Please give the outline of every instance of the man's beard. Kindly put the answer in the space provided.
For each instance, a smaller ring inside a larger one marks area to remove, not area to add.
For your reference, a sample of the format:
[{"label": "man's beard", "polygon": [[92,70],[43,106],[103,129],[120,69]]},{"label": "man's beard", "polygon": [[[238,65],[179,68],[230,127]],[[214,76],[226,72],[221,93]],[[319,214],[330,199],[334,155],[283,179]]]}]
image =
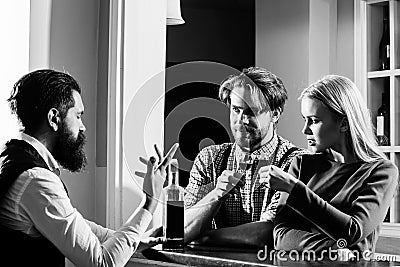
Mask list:
[{"label": "man's beard", "polygon": [[52,154],[59,164],[66,169],[72,172],[80,171],[85,167],[87,162],[86,155],[84,151],[84,146],[86,141],[86,137],[83,132],[79,132],[78,137],[75,139],[72,132],[68,129],[64,122],[62,123],[59,134],[54,146]]},{"label": "man's beard", "polygon": [[246,151],[248,150],[252,151],[255,148],[259,147],[260,143],[261,143],[262,139],[260,131],[256,128],[252,127],[245,127],[240,125],[240,126],[235,125],[232,129],[233,134],[235,141],[242,149]]}]

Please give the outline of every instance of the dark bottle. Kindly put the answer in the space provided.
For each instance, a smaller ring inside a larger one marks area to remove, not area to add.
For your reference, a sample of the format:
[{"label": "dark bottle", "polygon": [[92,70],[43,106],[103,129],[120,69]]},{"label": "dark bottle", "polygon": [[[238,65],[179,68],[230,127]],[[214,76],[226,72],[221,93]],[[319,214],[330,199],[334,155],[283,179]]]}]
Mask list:
[{"label": "dark bottle", "polygon": [[387,100],[386,93],[382,93],[382,103],[377,112],[377,137],[378,145],[382,146],[386,146],[389,145],[389,138],[388,140],[389,134],[389,105],[387,104]]},{"label": "dark bottle", "polygon": [[163,250],[183,251],[184,247],[184,191],[183,187],[179,186],[179,170],[178,163],[177,159],[172,159],[170,165],[168,169],[168,186],[164,188],[165,203],[164,212],[164,232],[165,242],[163,245]]},{"label": "dark bottle", "polygon": [[387,7],[385,7],[384,10],[383,27],[383,31],[381,39],[379,45],[379,70],[386,70],[390,69],[390,40],[389,27],[388,14]]}]

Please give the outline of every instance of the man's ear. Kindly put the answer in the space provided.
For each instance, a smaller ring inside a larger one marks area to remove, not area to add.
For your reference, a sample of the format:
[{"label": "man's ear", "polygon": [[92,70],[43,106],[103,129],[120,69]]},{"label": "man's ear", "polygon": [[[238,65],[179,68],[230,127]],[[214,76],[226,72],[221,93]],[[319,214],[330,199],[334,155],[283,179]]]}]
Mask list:
[{"label": "man's ear", "polygon": [[49,110],[47,117],[49,126],[53,131],[57,131],[59,127],[59,125],[61,121],[60,117],[60,113],[57,109],[53,108]]},{"label": "man's ear", "polygon": [[281,112],[279,109],[275,109],[277,110],[272,111],[272,122],[276,124],[278,122],[279,118],[280,118]]},{"label": "man's ear", "polygon": [[347,132],[349,129],[349,123],[347,117],[344,117],[341,122],[340,131],[341,132]]}]

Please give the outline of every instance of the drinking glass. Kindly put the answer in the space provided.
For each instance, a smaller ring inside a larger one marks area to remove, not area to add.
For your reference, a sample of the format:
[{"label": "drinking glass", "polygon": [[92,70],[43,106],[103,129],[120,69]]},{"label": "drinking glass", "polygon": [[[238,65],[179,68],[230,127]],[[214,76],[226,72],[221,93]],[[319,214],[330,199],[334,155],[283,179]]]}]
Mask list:
[{"label": "drinking glass", "polygon": [[[238,166],[237,167],[236,172],[243,174],[245,174],[246,170],[253,169],[255,173],[252,175],[258,175],[258,172],[261,167],[266,166],[272,164],[272,157],[268,158],[265,154],[255,155],[245,154],[240,157],[239,158]],[[259,185],[262,185],[268,187],[268,184],[265,179],[260,179],[259,181]],[[254,186],[256,186],[255,183]]]},{"label": "drinking glass", "polygon": [[[252,168],[253,166],[254,160],[251,154],[246,152],[245,152],[237,156],[237,160],[235,172],[241,174],[242,176],[242,181],[244,181],[245,177],[246,171]],[[236,188],[233,192],[232,194],[235,200],[237,200],[240,195],[240,188]]]}]

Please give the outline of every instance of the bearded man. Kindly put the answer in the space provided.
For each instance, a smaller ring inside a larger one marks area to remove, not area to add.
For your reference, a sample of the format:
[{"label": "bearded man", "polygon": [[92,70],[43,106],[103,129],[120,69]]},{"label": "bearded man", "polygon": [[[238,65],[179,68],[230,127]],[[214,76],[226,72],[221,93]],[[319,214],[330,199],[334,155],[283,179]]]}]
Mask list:
[{"label": "bearded man", "polygon": [[45,69],[32,72],[24,76],[16,83],[8,100],[12,112],[16,114],[23,128],[19,136],[7,142],[0,154],[0,234],[2,240],[0,248],[3,262],[12,262],[14,266],[65,266],[65,256],[77,266],[124,266],[138,246],[142,234],[146,229],[152,218],[164,181],[166,167],[177,149],[177,145],[173,146],[164,159],[160,159],[160,166],[156,168],[154,156],[147,162],[147,172],[143,184],[143,190],[146,194],[143,203],[120,229],[116,231],[103,227],[85,219],[72,205],[68,196],[68,192],[59,176],[60,172],[59,164],[66,169],[75,172],[79,171],[85,166],[86,158],[84,150],[85,138],[85,127],[82,120],[84,109],[79,85],[74,78],[67,74],[52,70]]}]

